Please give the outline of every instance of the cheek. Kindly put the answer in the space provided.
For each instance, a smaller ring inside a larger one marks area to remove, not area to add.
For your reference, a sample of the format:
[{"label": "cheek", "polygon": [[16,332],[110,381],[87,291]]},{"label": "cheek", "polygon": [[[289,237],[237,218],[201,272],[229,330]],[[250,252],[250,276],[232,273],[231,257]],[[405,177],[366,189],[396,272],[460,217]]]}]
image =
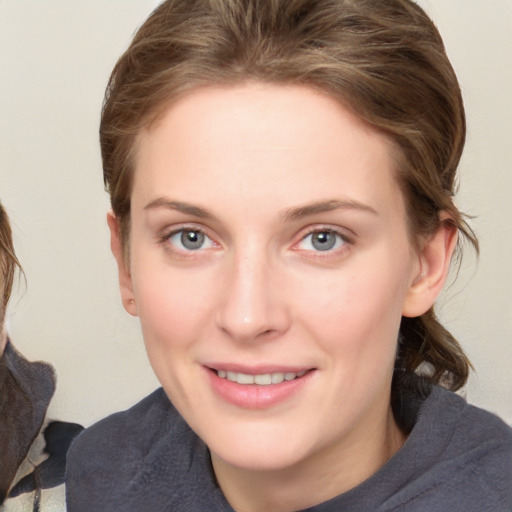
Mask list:
[{"label": "cheek", "polygon": [[207,330],[210,324],[206,320],[209,315],[213,288],[203,279],[190,276],[185,272],[172,272],[169,268],[154,267],[152,272],[145,275],[144,279],[135,282],[134,289],[144,342],[149,361],[159,381],[175,404],[181,404],[184,397],[193,397],[195,387],[189,384],[197,369],[193,363],[198,340],[209,337]]},{"label": "cheek", "polygon": [[346,268],[323,282],[302,280],[303,290],[295,292],[295,296],[304,298],[299,307],[304,311],[309,311],[301,316],[308,319],[307,327],[324,346],[325,350],[340,356],[340,361],[350,358],[354,365],[366,368],[375,368],[393,360],[403,304],[407,290],[407,275],[408,261],[395,261],[391,258],[379,258],[378,263],[361,260],[350,268]]},{"label": "cheek", "polygon": [[211,306],[214,300],[213,296],[216,288],[206,274],[197,272],[177,271],[168,268],[162,268],[155,265],[152,271],[146,272],[143,278],[134,281],[134,288],[137,304],[137,308],[145,341],[150,354],[157,351],[161,353],[185,348],[206,326],[205,318],[210,314]]}]

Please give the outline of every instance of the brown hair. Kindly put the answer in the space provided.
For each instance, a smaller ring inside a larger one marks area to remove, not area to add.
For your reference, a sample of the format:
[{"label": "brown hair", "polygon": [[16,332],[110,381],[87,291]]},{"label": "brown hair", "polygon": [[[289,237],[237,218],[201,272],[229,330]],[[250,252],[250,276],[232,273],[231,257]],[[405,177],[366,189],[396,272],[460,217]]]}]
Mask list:
[{"label": "brown hair", "polygon": [[[478,250],[476,237],[453,202],[456,171],[465,140],[465,116],[459,85],[436,27],[420,7],[407,0],[169,0],[159,6],[137,32],[131,44],[114,67],[106,93],[100,129],[104,176],[114,212],[120,222],[122,242],[126,244],[129,228],[133,156],[137,134],[163,112],[173,99],[194,87],[210,84],[231,84],[250,79],[275,83],[307,85],[332,95],[375,128],[387,134],[396,147],[398,180],[404,193],[413,241],[418,244],[436,230],[442,222],[449,222],[455,227],[463,237]],[[459,389],[467,380],[470,364],[457,341],[439,322],[432,309],[419,318],[403,318],[393,389],[400,389],[422,364],[430,367],[429,383],[442,383],[451,389]]]},{"label": "brown hair", "polygon": [[8,217],[2,205],[0,203],[0,335],[2,335],[6,309],[10,296],[16,270],[21,268],[14,251],[11,228]]}]

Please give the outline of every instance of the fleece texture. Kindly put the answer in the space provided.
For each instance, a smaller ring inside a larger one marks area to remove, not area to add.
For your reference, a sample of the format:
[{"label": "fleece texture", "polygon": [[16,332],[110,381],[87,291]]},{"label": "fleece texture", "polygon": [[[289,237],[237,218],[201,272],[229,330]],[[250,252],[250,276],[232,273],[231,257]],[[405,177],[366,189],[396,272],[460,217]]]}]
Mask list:
[{"label": "fleece texture", "polygon": [[53,367],[44,362],[29,362],[14,348],[9,340],[0,359],[0,506],[4,501],[8,491],[18,471],[40,431],[44,421],[47,408],[55,390],[55,379]]},{"label": "fleece texture", "polygon": [[[378,472],[355,488],[326,502],[306,510],[310,512],[339,512],[343,510],[365,512],[512,512],[512,430],[494,415],[468,404],[460,397],[439,387],[434,387],[419,409],[416,422],[405,444]],[[112,415],[88,429],[77,438],[69,452],[66,495],[68,512],[142,512],[233,512],[215,481],[208,450],[203,442],[189,427],[170,402],[163,390],[159,389],[127,411]]]}]

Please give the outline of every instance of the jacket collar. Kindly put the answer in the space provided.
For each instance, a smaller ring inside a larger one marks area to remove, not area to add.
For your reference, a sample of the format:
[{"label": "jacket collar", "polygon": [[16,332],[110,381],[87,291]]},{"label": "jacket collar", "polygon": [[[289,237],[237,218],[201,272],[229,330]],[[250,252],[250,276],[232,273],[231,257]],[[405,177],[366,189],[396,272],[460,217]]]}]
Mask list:
[{"label": "jacket collar", "polygon": [[49,364],[41,362],[29,362],[18,352],[8,340],[3,353],[0,358],[0,505],[4,500],[19,467],[25,458],[34,440],[37,436],[42,426],[49,403],[55,391],[55,381],[54,370]]}]

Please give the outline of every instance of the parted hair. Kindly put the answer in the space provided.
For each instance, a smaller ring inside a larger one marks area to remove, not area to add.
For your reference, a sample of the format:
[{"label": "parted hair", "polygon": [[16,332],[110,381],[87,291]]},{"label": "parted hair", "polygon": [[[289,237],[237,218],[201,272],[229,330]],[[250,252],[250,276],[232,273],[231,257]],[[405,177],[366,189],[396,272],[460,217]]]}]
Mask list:
[{"label": "parted hair", "polygon": [[5,317],[5,313],[12,289],[15,273],[20,267],[19,263],[14,251],[11,228],[8,217],[1,203],[0,204],[0,334],[2,336]]},{"label": "parted hair", "polygon": [[[129,232],[134,153],[138,133],[157,119],[174,100],[193,88],[210,84],[234,84],[249,80],[281,84],[296,84],[308,86],[334,97],[373,127],[388,136],[395,148],[396,176],[406,203],[411,241],[418,247],[446,221],[459,231],[458,257],[466,240],[478,251],[478,240],[453,202],[456,185],[456,171],[465,141],[465,114],[459,85],[438,31],[424,11],[410,0],[168,0],[158,6],[136,33],[130,45],[115,66],[106,91],[100,129],[100,139],[105,183],[125,247]],[[470,364],[458,341],[440,324],[432,308],[420,317],[402,319],[393,386],[398,395],[420,368],[429,368],[428,383],[440,383],[455,391],[467,381]]]}]

